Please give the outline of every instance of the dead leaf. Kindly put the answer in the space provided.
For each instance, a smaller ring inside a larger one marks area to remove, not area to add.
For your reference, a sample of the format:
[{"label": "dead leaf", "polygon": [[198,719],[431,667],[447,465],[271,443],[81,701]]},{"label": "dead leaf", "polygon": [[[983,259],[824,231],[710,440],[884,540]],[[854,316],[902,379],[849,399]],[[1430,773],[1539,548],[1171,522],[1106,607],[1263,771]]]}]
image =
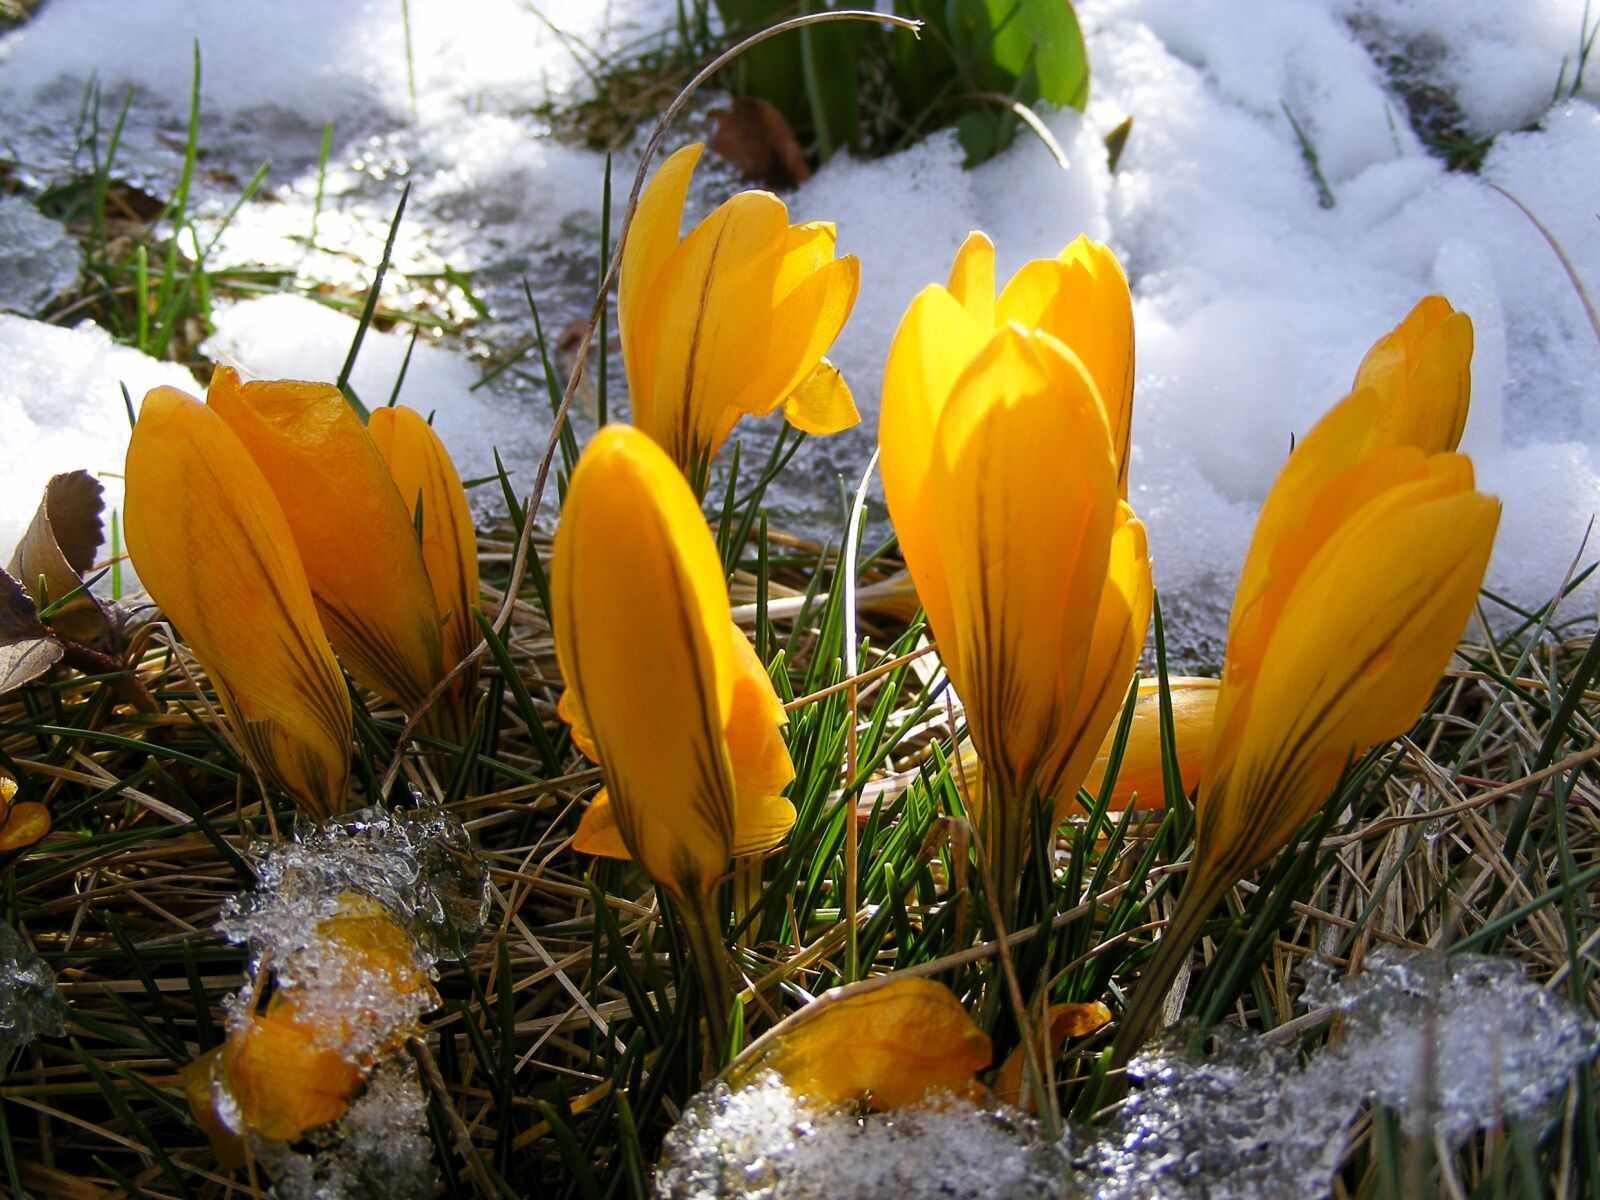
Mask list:
[{"label": "dead leaf", "polygon": [[19,542],[8,569],[37,604],[39,581],[42,576],[50,605],[78,590],[78,594],[50,614],[48,622],[52,629],[85,644],[109,647],[116,625],[112,613],[83,584],[83,574],[91,569],[103,538],[102,514],[104,507],[101,484],[87,472],[81,470],[52,477],[30,525]]},{"label": "dead leaf", "polygon": [[30,596],[10,574],[0,571],[0,697],[36,679],[62,658],[64,649],[39,620],[37,610]]},{"label": "dead leaf", "polygon": [[760,97],[742,96],[731,99],[731,107],[714,111],[715,129],[709,143],[711,149],[732,164],[744,177],[776,189],[792,188],[810,178],[811,170],[790,126],[777,108]]}]

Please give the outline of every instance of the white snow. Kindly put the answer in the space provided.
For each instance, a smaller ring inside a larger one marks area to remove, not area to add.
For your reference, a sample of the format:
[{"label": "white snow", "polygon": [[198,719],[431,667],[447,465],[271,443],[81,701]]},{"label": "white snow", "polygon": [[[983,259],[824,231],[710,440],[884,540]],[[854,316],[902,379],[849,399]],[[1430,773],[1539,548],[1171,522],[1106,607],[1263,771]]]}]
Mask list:
[{"label": "white snow", "polygon": [[4,464],[0,471],[0,562],[7,561],[39,502],[46,482],[56,474],[86,467],[106,484],[108,509],[121,506],[121,473],[129,426],[121,385],[138,401],[149,389],[167,384],[194,393],[197,388],[189,371],[113,344],[107,333],[90,323],[76,329],[53,326],[12,315],[0,314],[0,446],[4,447]]},{"label": "white snow", "polygon": [[[1585,281],[1600,289],[1600,70],[1572,91],[1586,10],[1581,0],[1509,6],[1500,0],[1081,0],[1093,74],[1089,112],[1046,116],[1073,163],[1067,173],[1027,134],[1001,158],[968,173],[949,134],[881,162],[834,161],[788,199],[792,218],[836,220],[842,250],[862,256],[862,296],[835,353],[867,415],[864,430],[806,448],[785,480],[784,502],[830,529],[838,473],[856,478],[870,451],[881,362],[906,301],[926,282],[940,280],[968,228],[990,232],[1005,272],[1086,232],[1113,245],[1133,280],[1139,346],[1132,497],[1149,527],[1166,617],[1190,646],[1214,647],[1254,513],[1293,438],[1341,396],[1365,349],[1428,291],[1442,291],[1475,319],[1474,405],[1464,444],[1506,507],[1489,583],[1523,605],[1543,603],[1560,582],[1600,501],[1600,347],[1551,248],[1491,183],[1513,192],[1551,228]],[[69,129],[91,72],[108,98],[136,88],[127,155],[156,181],[175,179],[193,41],[201,43],[207,165],[246,179],[264,156],[274,160],[265,200],[246,204],[212,262],[285,264],[306,281],[364,285],[405,177],[414,188],[385,297],[402,294],[408,271],[481,271],[499,329],[524,330],[517,280],[526,272],[552,332],[581,310],[592,273],[602,157],[549,139],[538,105],[577,92],[590,56],[647,36],[670,37],[677,7],[663,0],[604,3],[480,0],[469,19],[445,0],[410,0],[413,106],[399,5],[379,1],[338,5],[52,0],[0,46],[0,111],[23,114],[35,149],[42,129]],[[540,395],[467,393],[481,368],[462,352],[422,340],[402,399],[432,410],[468,475],[486,473],[491,443],[524,464],[541,448],[548,422]],[[271,299],[226,308],[208,348],[260,376],[332,375],[344,357],[349,320],[299,300]],[[1419,141],[1389,70],[1451,94],[1470,133],[1495,138],[1479,174],[1452,172]],[[386,400],[406,339],[373,334],[355,380],[368,403]],[[7,419],[7,442],[74,444],[67,404]],[[321,130],[331,120],[336,130],[316,248],[307,245]],[[120,402],[69,464],[115,462]],[[0,483],[0,531],[27,518],[36,484]],[[690,200],[691,218],[727,194],[727,176],[708,163]],[[1117,173],[1108,172],[1101,139],[1130,114],[1134,127]],[[1303,129],[1335,202],[1326,209],[1287,114]],[[230,194],[217,186],[200,203],[214,222]],[[617,157],[617,196],[625,195],[631,154]]]}]

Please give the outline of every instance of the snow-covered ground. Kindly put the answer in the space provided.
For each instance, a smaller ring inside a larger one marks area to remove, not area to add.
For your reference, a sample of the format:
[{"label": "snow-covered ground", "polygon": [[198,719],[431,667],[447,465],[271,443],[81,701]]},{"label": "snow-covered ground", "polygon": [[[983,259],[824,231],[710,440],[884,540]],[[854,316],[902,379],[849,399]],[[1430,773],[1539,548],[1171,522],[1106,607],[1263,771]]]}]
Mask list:
[{"label": "snow-covered ground", "polygon": [[[1132,498],[1149,525],[1164,607],[1189,647],[1212,650],[1255,511],[1293,437],[1340,396],[1367,345],[1428,291],[1441,291],[1475,320],[1474,404],[1464,443],[1506,508],[1490,586],[1528,605],[1544,601],[1559,583],[1600,503],[1600,344],[1553,251],[1493,184],[1515,194],[1551,228],[1585,282],[1600,290],[1600,71],[1573,93],[1585,8],[1580,0],[1082,0],[1093,78],[1089,111],[1046,117],[1073,162],[1064,173],[1040,144],[1025,139],[987,166],[964,172],[953,138],[941,135],[886,161],[833,161],[788,199],[795,218],[836,220],[842,249],[862,257],[862,296],[835,352],[869,418],[862,430],[807,445],[780,496],[795,519],[833,528],[839,476],[858,477],[870,452],[878,380],[889,337],[910,295],[943,273],[968,228],[989,231],[1007,271],[1086,232],[1113,245],[1133,280],[1139,345]],[[429,286],[438,303],[463,309],[462,296],[418,280],[447,266],[468,273],[494,311],[489,340],[528,326],[519,280],[528,277],[548,330],[582,312],[592,289],[603,157],[552,140],[539,106],[577,93],[596,57],[670,36],[678,6],[670,0],[515,2],[410,0],[410,72],[400,2],[47,0],[32,22],[0,44],[0,151],[25,185],[69,172],[86,79],[97,78],[108,122],[127,87],[135,89],[121,162],[162,196],[176,179],[195,43],[202,56],[202,209],[217,217],[264,158],[273,161],[264,199],[245,205],[211,262],[291,265],[306,279],[359,286],[376,260],[403,178],[414,186],[388,295]],[[115,473],[127,428],[117,378],[137,392],[164,369],[107,354],[103,340],[1,321],[0,421],[8,466],[0,475],[0,550],[11,543],[50,472],[84,466]],[[525,381],[469,392],[482,367],[455,341],[420,344],[401,396],[437,417],[467,476],[488,473],[491,445],[524,467],[542,446],[549,421],[540,392]],[[329,376],[337,370],[354,321],[306,301],[277,297],[223,309],[207,352],[262,376]],[[1470,134],[1495,139],[1478,174],[1451,172],[1413,134],[1395,72],[1452,97]],[[386,397],[405,350],[398,333],[370,338],[355,383],[362,393]],[[315,249],[307,244],[325,123],[334,144]],[[732,187],[727,172],[704,168],[690,206],[708,209]],[[1101,139],[1128,115],[1134,128],[1116,173],[1108,172]],[[1313,149],[1333,202],[1325,207],[1288,113]],[[634,167],[627,152],[615,161],[619,195]]]}]

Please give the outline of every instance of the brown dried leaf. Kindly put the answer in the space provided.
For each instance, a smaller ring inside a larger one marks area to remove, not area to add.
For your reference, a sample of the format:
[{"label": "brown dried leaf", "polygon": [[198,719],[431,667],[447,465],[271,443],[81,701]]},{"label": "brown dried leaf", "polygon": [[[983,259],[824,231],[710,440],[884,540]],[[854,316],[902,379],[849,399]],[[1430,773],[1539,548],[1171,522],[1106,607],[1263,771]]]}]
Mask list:
[{"label": "brown dried leaf", "polygon": [[775,189],[791,188],[810,179],[811,170],[792,130],[780,111],[766,100],[751,95],[731,99],[731,107],[717,110],[712,115],[717,125],[709,143],[711,149],[729,162],[745,177]]},{"label": "brown dried leaf", "polygon": [[[92,567],[103,537],[102,513],[104,508],[101,484],[86,471],[79,471],[53,476],[30,525],[19,542],[8,569],[36,601],[39,578],[44,579],[50,604],[82,587],[84,574]],[[50,615],[49,626],[65,635],[86,644],[107,644],[116,627],[111,612],[86,589]]]},{"label": "brown dried leaf", "polygon": [[0,570],[0,696],[41,676],[63,656],[63,647],[49,633],[39,619],[37,610],[32,600],[15,578]]}]

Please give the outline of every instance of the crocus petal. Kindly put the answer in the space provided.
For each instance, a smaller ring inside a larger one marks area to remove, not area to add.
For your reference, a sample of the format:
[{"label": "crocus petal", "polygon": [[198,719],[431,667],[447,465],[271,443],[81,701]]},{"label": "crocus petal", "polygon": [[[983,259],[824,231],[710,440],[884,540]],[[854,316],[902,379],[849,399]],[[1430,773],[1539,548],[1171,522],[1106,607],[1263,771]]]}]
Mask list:
[{"label": "crocus petal", "polygon": [[828,435],[859,424],[860,416],[849,388],[838,368],[823,358],[800,383],[785,397],[783,404],[785,419],[795,428],[812,435]]},{"label": "crocus petal", "polygon": [[[1108,807],[1109,811],[1121,811],[1131,803],[1141,811],[1164,806],[1165,799],[1164,774],[1161,743],[1159,680],[1141,680],[1127,737]],[[1213,725],[1219,683],[1218,679],[1179,677],[1168,679],[1173,714],[1175,746],[1183,792],[1190,795],[1197,785]],[[1099,794],[1116,729],[1112,728],[1099,749],[1084,785],[1091,795]]]},{"label": "crocus petal", "polygon": [[225,1170],[233,1170],[244,1166],[247,1160],[245,1141],[241,1132],[231,1127],[220,1113],[217,1102],[218,1088],[224,1086],[221,1075],[224,1045],[218,1045],[179,1068],[179,1074],[184,1086],[185,1098],[196,1123],[208,1138],[219,1166]]},{"label": "crocus petal", "polygon": [[47,807],[39,802],[27,801],[12,805],[0,829],[0,852],[20,850],[37,843],[48,833],[51,827],[51,819]]},{"label": "crocus petal", "polygon": [[822,355],[836,337],[854,302],[860,271],[854,258],[835,259],[835,226],[824,221],[789,226],[784,204],[768,192],[744,191],[727,200],[679,242],[677,236],[688,178],[700,150],[696,145],[673,154],[646,187],[624,248],[617,308],[633,421],[666,449],[682,471],[703,487],[704,470],[742,414],[765,415],[783,403],[790,421],[808,432],[832,432],[852,422],[847,388],[834,376],[814,374]]},{"label": "crocus petal", "polygon": [[422,513],[422,551],[424,564],[441,620],[443,664],[447,669],[463,659],[480,640],[471,609],[479,603],[479,570],[476,535],[464,489],[446,448],[422,415],[404,406],[376,409],[369,418],[368,431],[402,498],[412,512],[420,502]]},{"label": "crocus petal", "polygon": [[775,300],[780,303],[810,276],[835,260],[836,254],[837,232],[834,223],[818,221],[789,226],[785,250],[775,282],[773,294]]},{"label": "crocus petal", "polygon": [[1431,295],[1423,298],[1397,327],[1375,343],[1359,367],[1351,390],[1370,387],[1389,398],[1383,417],[1386,426],[1376,436],[1385,443],[1414,445],[1430,453],[1455,451],[1465,427],[1470,397],[1470,363],[1473,347],[1473,329],[1469,316],[1455,311],[1443,296]]},{"label": "crocus petal", "polygon": [[[957,379],[989,335],[947,290],[931,285],[914,297],[893,339],[885,368],[879,422],[880,466],[886,503],[909,571],[931,624],[955,638],[949,583],[942,556],[928,482],[937,424]],[[956,642],[941,645],[947,662],[959,652]]]},{"label": "crocus petal", "polygon": [[442,676],[440,621],[408,503],[403,501],[368,433],[338,390],[331,385],[277,381],[241,384],[234,371],[218,367],[208,393],[208,407],[228,423],[272,486],[295,537],[327,635],[348,670],[362,685],[409,711],[416,709]]},{"label": "crocus petal", "polygon": [[729,1071],[730,1082],[735,1088],[769,1070],[775,1073],[796,1093],[823,1104],[868,1101],[873,1109],[885,1110],[913,1104],[932,1091],[969,1089],[975,1073],[987,1065],[993,1055],[990,1042],[947,987],[929,979],[904,978],[840,999],[826,992],[793,1027]]},{"label": "crocus petal", "polygon": [[573,849],[583,854],[627,860],[632,858],[617,824],[616,813],[606,789],[601,787],[590,800],[571,841]]},{"label": "crocus petal", "polygon": [[562,691],[557,704],[557,716],[568,724],[574,744],[590,762],[599,762],[599,755],[574,691],[570,687]]},{"label": "crocus petal", "polygon": [[1499,513],[1498,502],[1462,486],[1459,468],[1447,463],[1428,478],[1399,485],[1365,506],[1342,526],[1308,564],[1272,631],[1244,698],[1246,708],[1224,727],[1222,705],[1200,783],[1197,869],[1243,873],[1274,852],[1316,810],[1349,758],[1405,731],[1420,713],[1468,618],[1484,573]]},{"label": "crocus petal", "polygon": [[749,191],[734,195],[697,226],[667,258],[646,310],[652,325],[645,353],[653,358],[654,376],[648,426],[635,419],[683,468],[705,461],[716,451],[711,438],[718,418],[744,390],[745,382],[763,373],[773,313],[771,295],[787,241],[786,209],[771,193]]},{"label": "crocus petal", "polygon": [[[959,378],[941,417],[929,483],[945,569],[964,586],[952,590],[951,629],[934,628],[954,684],[968,706],[973,740],[1007,795],[1021,795],[1034,783],[1065,713],[1058,699],[1079,689],[1106,572],[1116,507],[1115,466],[1098,396],[1082,365],[1061,344],[1011,326],[993,336]],[[947,648],[953,644],[960,664],[952,663]]]},{"label": "crocus petal", "polygon": [[1126,498],[1134,373],[1134,343],[1131,298],[1126,278],[1114,255],[1103,245],[1079,236],[1054,260],[1034,260],[1024,265],[1006,285],[996,303],[996,322],[1014,321],[1028,328],[1039,328],[1058,338],[1076,353],[1093,378],[1104,405],[1117,457],[1119,490]]},{"label": "crocus petal", "polygon": [[980,231],[971,231],[956,253],[945,288],[967,312],[978,326],[986,331],[993,328],[996,323],[995,253],[992,241]]},{"label": "crocus petal", "polygon": [[1053,748],[1056,764],[1046,765],[1040,782],[1043,793],[1055,798],[1057,824],[1067,817],[1106,734],[1115,723],[1145,640],[1153,599],[1150,563],[1144,528],[1124,502],[1119,505],[1119,523],[1112,536],[1105,581],[1078,690],[1060,696],[1062,709],[1073,714],[1056,735]]},{"label": "crocus petal", "polygon": [[364,1079],[360,1067],[322,1045],[315,1031],[289,1017],[254,1015],[241,1033],[228,1037],[222,1056],[222,1074],[244,1127],[268,1141],[289,1142],[298,1139],[308,1129],[341,1118]]},{"label": "crocus petal", "polygon": [[[1051,1004],[1043,1027],[1037,1031],[1041,1062],[1053,1062],[1068,1038],[1086,1036],[1108,1023],[1113,1018],[1110,1011],[1102,1002]],[[990,1088],[997,1098],[1014,1106],[1020,1104],[1026,1053],[1025,1044],[1019,1044],[1008,1056],[995,1076]],[[1033,1109],[1038,1112],[1041,1098],[1035,1090]]]},{"label": "crocus petal", "polygon": [[745,634],[730,620],[731,701],[725,730],[737,796],[741,807],[747,798],[768,797],[783,791],[794,778],[794,768],[780,730],[788,718],[768,675]]},{"label": "crocus petal", "polygon": [[645,871],[679,900],[694,903],[708,895],[731,856],[735,830],[735,791],[725,732],[732,701],[732,648],[723,571],[709,530],[682,473],[648,437],[630,427],[608,426],[596,434],[572,475],[555,541],[551,586],[556,645],[563,675],[590,731],[623,840]]},{"label": "crocus petal", "polygon": [[628,374],[629,390],[636,423],[647,424],[650,418],[647,407],[653,394],[653,376],[649,355],[644,352],[644,334],[649,328],[646,319],[647,297],[652,293],[666,260],[678,244],[679,227],[690,178],[703,147],[693,143],[674,152],[653,175],[642,193],[626,235],[618,284],[618,329]]},{"label": "crocus petal", "polygon": [[[733,407],[747,413],[764,416],[806,380],[840,332],[854,304],[859,284],[859,262],[853,255],[827,262],[798,283],[773,309],[770,334],[762,368],[733,400]],[[830,368],[835,379],[839,372]]]},{"label": "crocus petal", "polygon": [[125,517],[130,558],[151,595],[180,630],[214,684],[242,745],[256,768],[319,819],[343,809],[349,767],[351,715],[348,691],[317,617],[308,580],[288,522],[268,482],[237,437],[213,410],[170,388],[158,388],[146,396],[127,452]]}]

